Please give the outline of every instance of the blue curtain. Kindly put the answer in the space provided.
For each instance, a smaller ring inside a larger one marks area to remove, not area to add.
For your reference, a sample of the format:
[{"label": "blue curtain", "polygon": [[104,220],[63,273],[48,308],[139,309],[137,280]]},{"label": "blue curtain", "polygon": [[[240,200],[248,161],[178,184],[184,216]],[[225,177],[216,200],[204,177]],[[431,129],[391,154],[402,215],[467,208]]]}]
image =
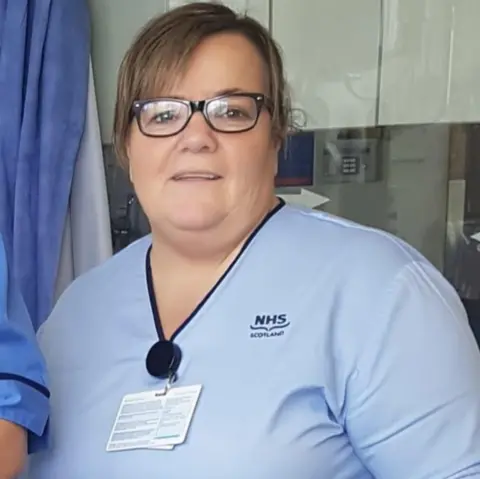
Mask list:
[{"label": "blue curtain", "polygon": [[90,23],[87,0],[0,0],[0,232],[4,237],[9,263],[18,282],[36,329],[51,311],[62,238],[74,168],[84,127],[87,101],[90,46]]}]

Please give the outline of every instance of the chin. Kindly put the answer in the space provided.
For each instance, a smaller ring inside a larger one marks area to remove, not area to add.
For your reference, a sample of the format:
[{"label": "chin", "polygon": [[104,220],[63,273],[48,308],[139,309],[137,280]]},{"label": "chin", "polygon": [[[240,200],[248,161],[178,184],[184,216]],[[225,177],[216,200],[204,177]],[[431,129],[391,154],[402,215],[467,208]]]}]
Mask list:
[{"label": "chin", "polygon": [[221,215],[217,214],[206,214],[206,212],[200,213],[202,214],[196,213],[187,214],[187,212],[183,212],[169,219],[169,223],[176,229],[180,231],[188,231],[192,232],[199,231],[197,232],[205,231],[214,227],[220,223],[222,219]]}]

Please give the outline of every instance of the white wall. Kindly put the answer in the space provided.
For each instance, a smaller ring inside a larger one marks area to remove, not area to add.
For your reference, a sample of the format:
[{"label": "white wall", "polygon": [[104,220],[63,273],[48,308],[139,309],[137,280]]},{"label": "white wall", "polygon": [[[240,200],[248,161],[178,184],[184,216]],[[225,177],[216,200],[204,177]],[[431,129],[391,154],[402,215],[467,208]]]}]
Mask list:
[{"label": "white wall", "polygon": [[151,18],[166,11],[166,0],[88,0],[91,13],[92,33],[92,57],[99,111],[101,134],[104,143],[110,143],[112,135],[113,115],[115,100],[118,68],[125,53],[137,32]]}]

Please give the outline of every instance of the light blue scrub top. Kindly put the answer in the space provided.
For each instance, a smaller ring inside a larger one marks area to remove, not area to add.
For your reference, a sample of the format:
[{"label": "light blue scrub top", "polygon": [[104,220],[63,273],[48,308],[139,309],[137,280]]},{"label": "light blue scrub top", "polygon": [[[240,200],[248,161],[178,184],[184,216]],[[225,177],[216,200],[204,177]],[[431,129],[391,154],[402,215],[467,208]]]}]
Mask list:
[{"label": "light blue scrub top", "polygon": [[149,376],[144,364],[148,350],[157,341],[156,308],[149,296],[148,237],[137,242],[71,285],[40,332],[40,339],[52,380],[52,448],[33,457],[30,479],[121,479],[162,477],[172,479],[436,479],[480,477],[480,354],[458,297],[442,276],[417,252],[391,235],[318,212],[281,205],[255,231],[230,269],[173,337],[183,352],[177,385],[182,386],[201,384],[203,388],[186,442],[172,450],[137,450],[106,453],[106,445],[123,395],[162,388],[165,382]]},{"label": "light blue scrub top", "polygon": [[44,361],[37,344],[30,318],[24,303],[18,291],[9,279],[9,274],[3,241],[0,235],[0,419],[7,420],[23,427],[29,432],[29,451],[34,452],[45,447],[47,440],[47,424],[49,413],[49,393]]}]

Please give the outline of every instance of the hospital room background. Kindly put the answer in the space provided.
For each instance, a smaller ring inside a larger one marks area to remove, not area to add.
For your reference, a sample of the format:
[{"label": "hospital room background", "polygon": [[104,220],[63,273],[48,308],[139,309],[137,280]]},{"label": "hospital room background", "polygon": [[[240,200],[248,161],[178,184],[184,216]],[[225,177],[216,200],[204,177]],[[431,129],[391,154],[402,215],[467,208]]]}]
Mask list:
[{"label": "hospital room background", "polygon": [[[278,194],[288,202],[315,208],[394,233],[421,251],[454,285],[467,308],[472,326],[480,341],[480,61],[471,51],[480,42],[480,1],[471,0],[225,0],[226,4],[253,16],[270,29],[283,51],[299,131],[292,133],[279,156]],[[182,0],[18,0],[0,3],[0,88],[3,93],[0,110],[0,230],[6,239],[7,250],[36,328],[44,321],[56,299],[72,280],[149,232],[149,227],[124,172],[118,167],[111,144],[116,77],[121,58],[138,29],[151,17],[186,2]]]}]

